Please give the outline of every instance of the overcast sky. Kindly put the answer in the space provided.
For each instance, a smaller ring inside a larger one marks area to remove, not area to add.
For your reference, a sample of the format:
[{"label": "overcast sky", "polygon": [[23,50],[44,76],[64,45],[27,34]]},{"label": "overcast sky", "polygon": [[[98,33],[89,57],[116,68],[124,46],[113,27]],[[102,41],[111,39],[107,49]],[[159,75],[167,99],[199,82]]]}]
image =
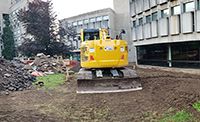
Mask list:
[{"label": "overcast sky", "polygon": [[109,7],[113,9],[113,0],[52,0],[53,6],[54,6],[54,10],[58,16],[57,18],[59,19],[63,19],[65,18],[74,16],[85,13],[92,11],[99,10],[97,9],[109,8]]}]

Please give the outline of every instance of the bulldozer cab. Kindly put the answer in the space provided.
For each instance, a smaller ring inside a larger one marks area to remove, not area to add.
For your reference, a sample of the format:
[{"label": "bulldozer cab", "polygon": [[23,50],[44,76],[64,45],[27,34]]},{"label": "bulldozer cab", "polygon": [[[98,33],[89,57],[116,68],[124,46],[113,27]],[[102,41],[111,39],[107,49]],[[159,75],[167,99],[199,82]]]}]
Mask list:
[{"label": "bulldozer cab", "polygon": [[103,40],[110,39],[110,36],[108,36],[108,30],[104,29],[99,29],[101,28],[97,29],[82,29],[81,32],[81,38],[82,42],[94,40]]},{"label": "bulldozer cab", "polygon": [[99,40],[100,38],[99,29],[82,29],[81,32],[82,42],[93,40]]}]

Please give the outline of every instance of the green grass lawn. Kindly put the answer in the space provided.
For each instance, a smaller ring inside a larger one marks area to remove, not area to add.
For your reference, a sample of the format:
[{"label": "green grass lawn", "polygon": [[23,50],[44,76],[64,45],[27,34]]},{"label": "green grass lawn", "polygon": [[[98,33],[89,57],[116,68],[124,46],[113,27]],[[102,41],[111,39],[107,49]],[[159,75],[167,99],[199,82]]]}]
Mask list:
[{"label": "green grass lawn", "polygon": [[43,82],[44,84],[45,89],[50,90],[60,91],[58,90],[60,89],[55,86],[57,86],[64,83],[66,80],[66,75],[64,74],[52,74],[54,75],[49,75],[41,77],[37,77],[36,80],[37,78],[37,82],[32,84],[34,85],[38,85],[38,82]]}]

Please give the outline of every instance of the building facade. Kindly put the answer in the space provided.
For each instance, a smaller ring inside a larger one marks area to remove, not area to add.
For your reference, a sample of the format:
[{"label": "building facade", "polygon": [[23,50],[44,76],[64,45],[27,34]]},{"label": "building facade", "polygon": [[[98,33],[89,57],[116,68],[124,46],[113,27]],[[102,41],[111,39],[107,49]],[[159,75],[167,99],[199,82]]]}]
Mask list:
[{"label": "building facade", "polygon": [[17,16],[18,15],[16,15],[21,8],[27,7],[28,3],[29,2],[33,0],[1,0],[0,9],[0,58],[2,55],[1,53],[3,49],[3,42],[1,38],[1,36],[3,33],[3,29],[4,25],[3,20],[4,22],[3,17],[5,15],[9,15],[10,23],[11,21],[11,26],[13,33],[15,43],[15,47],[19,46],[20,44],[21,46],[22,40],[22,35],[25,31],[25,30],[22,26],[20,22],[18,21]]},{"label": "building facade", "polygon": [[[71,17],[61,20],[62,25],[70,27],[72,27],[76,30],[77,34],[80,34],[82,28],[87,29],[94,29],[98,28],[109,29],[109,33],[111,37],[115,38],[116,34],[115,27],[115,13],[112,9],[108,8],[104,9],[103,9],[86,13]],[[73,50],[72,49],[72,54],[70,59],[73,60],[79,60],[80,58],[80,46],[81,40],[79,40],[76,38],[74,38],[66,37],[68,44],[72,46]]]},{"label": "building facade", "polygon": [[[130,20],[128,17],[127,19],[130,23],[130,30],[131,36],[128,44],[132,45],[131,48],[135,54],[129,54],[131,59],[135,62],[140,65],[148,65],[169,67],[188,68],[200,68],[200,53],[199,55],[200,47],[200,0],[127,0],[120,3],[120,0],[114,0],[114,8],[119,8],[121,3],[122,4],[129,6],[129,10]],[[116,9],[114,9],[116,13]]]}]

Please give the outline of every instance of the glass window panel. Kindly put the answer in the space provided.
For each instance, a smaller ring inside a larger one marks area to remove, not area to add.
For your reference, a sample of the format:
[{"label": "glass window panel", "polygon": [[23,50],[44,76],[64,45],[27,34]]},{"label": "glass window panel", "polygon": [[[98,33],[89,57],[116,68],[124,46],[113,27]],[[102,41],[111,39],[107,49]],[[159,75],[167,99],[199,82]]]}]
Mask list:
[{"label": "glass window panel", "polygon": [[1,25],[0,27],[0,32],[1,30]]},{"label": "glass window panel", "polygon": [[181,46],[182,50],[181,51],[181,56],[182,60],[187,60],[187,56],[188,58],[187,54],[188,50],[188,46],[187,43],[182,43]]},{"label": "glass window panel", "polygon": [[143,18],[140,18],[139,21],[139,25],[142,25],[143,23]]},{"label": "glass window panel", "polygon": [[199,68],[199,63],[188,63],[188,68]]},{"label": "glass window panel", "polygon": [[194,11],[194,2],[189,2],[191,3],[185,3],[184,6],[184,12]]},{"label": "glass window panel", "polygon": [[88,19],[86,19],[82,21],[84,22],[82,23],[87,24],[88,23]]},{"label": "glass window panel", "polygon": [[161,18],[164,18],[169,16],[169,9],[164,9],[166,10],[162,10],[161,13]]},{"label": "glass window panel", "polygon": [[156,12],[152,14],[152,21],[159,19],[158,18],[158,13]]},{"label": "glass window panel", "polygon": [[168,56],[168,44],[163,44],[162,46],[163,54],[162,60],[163,58],[163,60],[167,60]]},{"label": "glass window panel", "polygon": [[196,9],[200,10],[200,0],[198,0],[197,2],[198,6],[197,4],[198,8]]},{"label": "glass window panel", "polygon": [[136,27],[136,21],[133,21],[133,27]]},{"label": "glass window panel", "polygon": [[188,55],[187,53],[188,60],[197,61],[199,60],[199,42],[189,42],[188,45]]},{"label": "glass window panel", "polygon": [[68,22],[67,27],[71,27],[71,24],[69,23]]},{"label": "glass window panel", "polygon": [[72,24],[73,26],[77,26],[77,22],[73,22]]},{"label": "glass window panel", "polygon": [[172,7],[172,15],[175,15],[180,14],[180,6],[175,6],[177,7]]},{"label": "glass window panel", "polygon": [[109,16],[107,15],[105,16],[103,16],[103,20],[108,20],[109,18]]},{"label": "glass window panel", "polygon": [[78,21],[78,25],[82,25],[84,23],[82,21]]},{"label": "glass window panel", "polygon": [[146,23],[147,23],[151,22],[151,16],[149,15],[150,16],[146,16]]},{"label": "glass window panel", "polygon": [[90,23],[95,22],[95,18],[91,18],[89,19]]},{"label": "glass window panel", "polygon": [[172,62],[172,67],[182,68],[180,67],[182,67],[182,63],[180,62]]},{"label": "glass window panel", "polygon": [[102,19],[101,15],[100,17],[96,17],[96,21],[101,21]]},{"label": "glass window panel", "polygon": [[182,59],[181,56],[181,44],[179,43],[174,43],[176,44],[171,44],[171,50],[172,60],[181,60]]}]

